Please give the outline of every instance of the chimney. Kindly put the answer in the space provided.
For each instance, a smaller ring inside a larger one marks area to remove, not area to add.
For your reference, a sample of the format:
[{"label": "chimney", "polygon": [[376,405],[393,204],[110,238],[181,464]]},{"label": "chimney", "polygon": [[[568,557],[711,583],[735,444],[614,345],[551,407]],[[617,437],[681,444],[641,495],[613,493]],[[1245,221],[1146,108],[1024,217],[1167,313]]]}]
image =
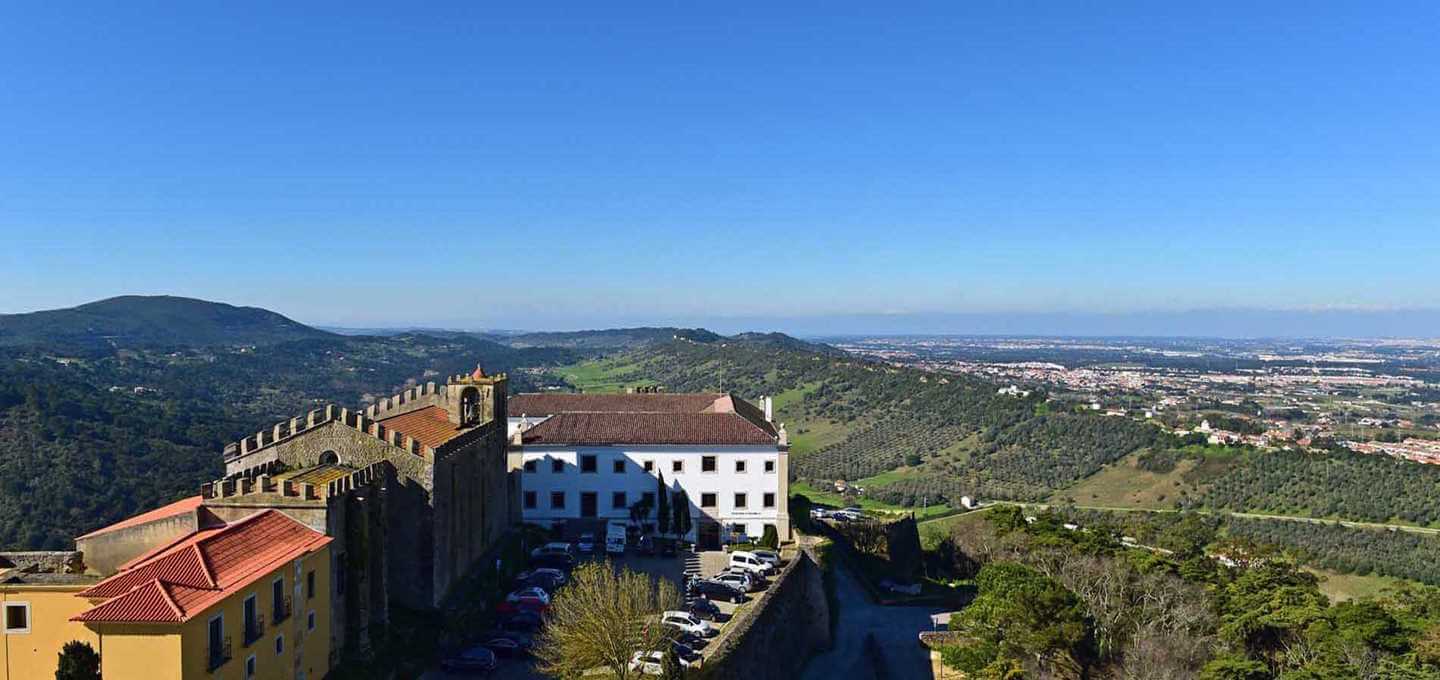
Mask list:
[{"label": "chimney", "polygon": [[772,397],[766,396],[762,398],[765,418],[767,422],[773,422],[773,406]]}]

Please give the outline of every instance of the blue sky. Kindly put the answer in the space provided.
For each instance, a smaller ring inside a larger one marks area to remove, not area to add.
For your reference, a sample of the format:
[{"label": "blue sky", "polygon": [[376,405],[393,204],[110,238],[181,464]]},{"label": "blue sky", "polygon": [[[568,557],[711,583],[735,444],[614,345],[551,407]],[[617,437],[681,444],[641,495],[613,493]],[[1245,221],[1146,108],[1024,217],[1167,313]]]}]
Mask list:
[{"label": "blue sky", "polygon": [[1440,47],[1440,4],[1268,2],[624,3],[6,3],[0,18],[0,313],[59,307],[122,293],[171,293],[265,307],[311,323],[539,328],[841,315],[1167,312],[1194,309],[1384,309],[1440,306]]}]

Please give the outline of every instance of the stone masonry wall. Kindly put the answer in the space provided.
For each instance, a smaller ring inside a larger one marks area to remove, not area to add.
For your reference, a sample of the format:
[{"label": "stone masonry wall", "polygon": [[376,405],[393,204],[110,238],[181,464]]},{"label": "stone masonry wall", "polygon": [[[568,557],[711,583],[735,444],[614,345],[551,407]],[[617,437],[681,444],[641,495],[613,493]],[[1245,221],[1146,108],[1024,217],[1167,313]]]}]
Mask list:
[{"label": "stone masonry wall", "polygon": [[775,576],[775,581],[753,606],[757,610],[753,618],[735,622],[744,628],[728,635],[698,674],[706,680],[741,678],[748,680],[787,680],[798,676],[808,658],[831,645],[830,611],[824,588],[822,569],[810,553],[802,551]]}]

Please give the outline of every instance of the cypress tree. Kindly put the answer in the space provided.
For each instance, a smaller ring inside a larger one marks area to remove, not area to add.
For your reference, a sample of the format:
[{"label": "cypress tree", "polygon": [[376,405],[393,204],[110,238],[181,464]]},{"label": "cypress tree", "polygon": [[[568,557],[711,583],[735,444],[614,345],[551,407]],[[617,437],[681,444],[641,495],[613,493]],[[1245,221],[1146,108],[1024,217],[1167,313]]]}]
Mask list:
[{"label": "cypress tree", "polygon": [[669,494],[663,478],[663,472],[657,476],[657,490],[656,494],[657,504],[657,526],[658,532],[662,535],[667,534],[670,530],[671,520],[669,502]]}]

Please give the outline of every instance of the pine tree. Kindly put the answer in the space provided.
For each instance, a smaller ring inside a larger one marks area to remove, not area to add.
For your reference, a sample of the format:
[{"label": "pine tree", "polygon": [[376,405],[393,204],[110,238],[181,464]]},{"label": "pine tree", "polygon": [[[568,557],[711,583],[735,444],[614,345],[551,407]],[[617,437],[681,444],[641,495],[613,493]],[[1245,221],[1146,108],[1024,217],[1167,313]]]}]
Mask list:
[{"label": "pine tree", "polygon": [[657,502],[657,527],[658,531],[662,536],[670,532],[671,517],[669,502],[669,493],[663,478],[663,472],[657,476],[657,490],[656,494]]},{"label": "pine tree", "polygon": [[56,680],[101,680],[100,665],[100,657],[88,643],[77,641],[72,641],[65,644],[59,654],[57,669],[55,675]]}]

